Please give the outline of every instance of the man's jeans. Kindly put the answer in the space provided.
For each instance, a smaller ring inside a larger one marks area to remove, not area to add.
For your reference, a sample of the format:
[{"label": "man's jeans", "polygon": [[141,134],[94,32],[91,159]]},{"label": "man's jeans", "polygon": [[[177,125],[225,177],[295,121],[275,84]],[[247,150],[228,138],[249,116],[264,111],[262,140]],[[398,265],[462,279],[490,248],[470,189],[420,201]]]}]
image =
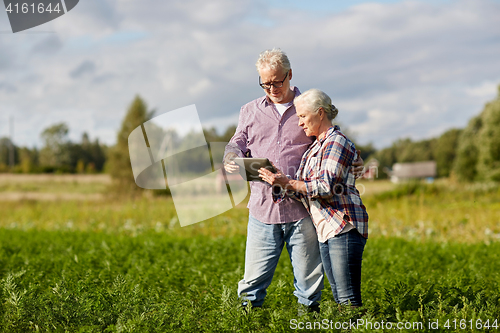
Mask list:
[{"label": "man's jeans", "polygon": [[339,304],[350,304],[353,306],[362,306],[361,293],[361,274],[362,256],[366,242],[365,238],[361,236],[357,230],[354,229],[346,233],[341,234],[329,239],[326,243],[319,243],[321,256],[325,273],[330,283],[335,301]]},{"label": "man's jeans", "polygon": [[270,285],[285,242],[293,268],[295,289],[294,295],[298,298],[298,302],[307,306],[316,306],[321,297],[321,291],[323,287],[323,272],[316,232],[310,217],[294,222],[282,224],[266,224],[259,221],[250,215],[248,224],[244,279],[238,283],[238,295],[245,301],[251,301],[253,306],[261,306],[267,293],[266,289]]}]

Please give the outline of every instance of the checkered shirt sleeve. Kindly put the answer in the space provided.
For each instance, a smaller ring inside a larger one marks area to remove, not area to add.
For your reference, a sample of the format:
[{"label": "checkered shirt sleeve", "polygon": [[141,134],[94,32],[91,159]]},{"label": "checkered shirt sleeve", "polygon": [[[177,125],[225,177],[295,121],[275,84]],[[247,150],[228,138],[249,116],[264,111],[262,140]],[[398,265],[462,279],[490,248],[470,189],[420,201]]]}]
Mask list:
[{"label": "checkered shirt sleeve", "polygon": [[[314,142],[304,155],[297,174],[297,179],[304,181],[307,191],[306,195],[289,191],[285,194],[301,201],[309,211],[309,203],[318,207],[326,221],[334,226],[339,233],[349,221],[366,239],[368,235],[368,215],[355,186],[355,178],[352,172],[352,163],[356,156],[355,146],[336,126],[328,131],[325,136]],[[283,200],[284,192],[274,198],[276,202]]]}]

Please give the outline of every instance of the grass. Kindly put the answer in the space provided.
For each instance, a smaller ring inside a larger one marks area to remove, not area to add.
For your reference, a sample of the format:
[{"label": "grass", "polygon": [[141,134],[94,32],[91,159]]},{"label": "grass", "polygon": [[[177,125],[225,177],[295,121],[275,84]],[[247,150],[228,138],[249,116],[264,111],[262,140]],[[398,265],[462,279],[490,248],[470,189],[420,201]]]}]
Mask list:
[{"label": "grass", "polygon": [[499,241],[500,235],[500,189],[497,184],[483,184],[463,185],[446,182],[436,182],[435,184],[415,183],[404,184],[387,191],[372,195],[365,196],[363,200],[370,216],[370,235],[396,236],[417,240],[423,240],[427,239],[442,242],[450,241],[464,243]]},{"label": "grass", "polygon": [[160,231],[179,236],[186,235],[203,235],[213,237],[222,235],[229,237],[236,235],[245,235],[246,229],[247,211],[242,204],[236,209],[231,210],[216,218],[184,228],[180,227],[175,212],[173,201],[169,198],[152,197],[139,200],[130,200],[121,202],[113,200],[93,201],[44,201],[26,200],[2,202],[3,209],[7,213],[0,221],[0,227],[25,231],[34,230],[40,231],[44,230],[87,231],[133,236],[150,231]]},{"label": "grass", "polygon": [[[460,325],[477,332],[476,324],[488,321],[489,328],[480,331],[495,331],[494,320],[499,326],[500,216],[500,192],[495,184],[460,185],[445,181],[428,184],[413,183],[398,186],[385,182],[365,182],[366,191],[362,197],[370,215],[370,235],[364,255],[362,288],[364,307],[358,310],[336,307],[326,281],[319,318],[309,314],[298,318],[291,265],[285,252],[281,257],[263,309],[247,312],[240,310],[235,288],[243,274],[247,211],[245,203],[215,218],[183,228],[179,226],[171,198],[150,196],[134,201],[107,198],[100,182],[75,182],[88,189],[74,189],[63,184],[59,190],[48,177],[40,187],[40,193],[72,193],[91,190],[103,195],[101,200],[1,200],[0,241],[0,331],[5,332],[262,332],[313,331],[296,329],[301,323],[319,331],[327,324],[335,331],[371,332],[377,330],[371,325],[383,322],[422,323],[423,329],[410,328],[396,331],[427,331],[438,332],[461,331]],[[353,329],[334,329],[339,325],[360,319],[366,323]],[[28,186],[18,179],[0,180],[6,186]],[[386,327],[377,331],[395,331]],[[437,323],[437,329],[428,328]]]},{"label": "grass", "polygon": [[[414,183],[397,186],[386,181],[363,182],[366,193],[361,196],[370,216],[370,237],[402,237],[413,240],[430,240],[442,242],[459,242],[463,243],[484,242],[497,242],[500,238],[500,188],[494,184],[482,184],[462,185],[443,181],[432,184]],[[136,233],[151,230],[169,230],[175,234],[230,235],[244,235],[246,231],[247,211],[244,202],[234,209],[208,221],[179,229],[172,198],[150,196],[137,200],[118,200],[107,198],[103,189],[99,200],[67,200],[59,199],[46,201],[33,199],[2,201],[4,217],[0,220],[0,227],[9,228],[48,230],[71,230]],[[101,186],[101,183],[84,183],[80,182],[81,186],[89,188]],[[15,186],[14,180],[7,186]]]},{"label": "grass", "polygon": [[[324,292],[321,315],[316,318],[309,314],[299,319],[293,289],[293,278],[289,261],[285,258],[281,259],[263,309],[247,313],[240,309],[236,297],[236,284],[243,274],[244,236],[226,237],[175,237],[162,232],[146,232],[134,237],[93,232],[1,230],[0,243],[2,301],[0,322],[3,332],[49,331],[54,332],[199,332],[203,331],[222,332],[288,332],[294,321],[319,322],[325,319],[334,323],[360,319],[373,323],[390,322],[428,322],[438,320],[444,325],[447,319],[485,320],[500,317],[498,281],[500,268],[500,244],[438,244],[431,242],[412,242],[396,238],[369,240],[364,260],[363,281],[364,312],[343,308],[340,312],[327,288]],[[372,331],[363,326],[353,331]]]}]

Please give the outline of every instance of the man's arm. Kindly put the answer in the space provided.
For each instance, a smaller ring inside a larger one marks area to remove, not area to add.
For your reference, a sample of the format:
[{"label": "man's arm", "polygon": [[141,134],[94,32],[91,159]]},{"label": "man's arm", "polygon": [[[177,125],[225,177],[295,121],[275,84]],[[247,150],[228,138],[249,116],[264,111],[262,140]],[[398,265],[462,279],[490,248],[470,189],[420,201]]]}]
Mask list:
[{"label": "man's arm", "polygon": [[244,157],[248,152],[247,142],[248,138],[247,132],[246,119],[243,107],[240,112],[238,124],[235,133],[228,144],[226,146],[223,160],[224,168],[228,173],[235,173],[239,171],[239,166],[234,163],[234,158],[239,157]]}]

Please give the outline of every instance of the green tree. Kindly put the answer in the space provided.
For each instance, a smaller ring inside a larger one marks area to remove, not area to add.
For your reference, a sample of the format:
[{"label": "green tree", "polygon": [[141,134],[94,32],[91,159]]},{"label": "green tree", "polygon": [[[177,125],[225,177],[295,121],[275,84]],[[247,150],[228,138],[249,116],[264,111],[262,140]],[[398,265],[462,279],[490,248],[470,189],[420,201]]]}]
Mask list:
[{"label": "green tree", "polygon": [[401,146],[396,157],[398,162],[403,163],[418,162],[425,161],[429,161],[434,159],[433,152],[433,147],[435,143],[436,139],[429,139],[413,142],[409,141],[405,144]]},{"label": "green tree", "polygon": [[0,172],[6,171],[10,170],[11,160],[12,156],[14,158],[13,163],[17,165],[19,158],[19,148],[13,144],[9,138],[5,137],[0,138]]},{"label": "green tree", "polygon": [[[397,139],[392,145],[392,146],[375,152],[366,159],[367,162],[372,158],[379,160],[379,169],[385,172],[379,172],[379,178],[387,178],[387,170],[392,168],[393,164],[398,163],[406,163],[434,160],[433,148],[436,143],[436,139],[423,140],[414,142],[409,138]],[[363,150],[362,155],[363,157]]]},{"label": "green tree", "polygon": [[368,158],[376,152],[376,148],[374,147],[372,142],[369,143],[365,145],[363,145],[355,144],[356,149],[361,151],[361,157],[365,162],[365,164],[368,160]]},{"label": "green tree", "polygon": [[480,143],[478,151],[478,160],[477,167],[479,180],[487,180],[500,181],[500,84],[499,87],[499,92],[496,98],[492,102],[487,103],[481,115],[484,124],[479,133],[478,140]]},{"label": "green tree", "polygon": [[382,172],[378,173],[379,178],[383,179],[388,177],[387,170],[391,170],[394,163],[401,162],[401,158],[407,146],[408,146],[412,143],[411,139],[408,138],[404,139],[399,139],[393,143],[390,147],[379,150],[372,154],[366,161],[368,161],[372,158],[378,159],[379,163],[379,167]]},{"label": "green tree", "polygon": [[461,129],[451,129],[444,133],[436,140],[433,151],[434,159],[436,161],[437,167],[438,177],[449,177],[452,170],[454,162],[456,157],[458,144],[460,135],[462,131]]},{"label": "green tree", "polygon": [[36,172],[38,168],[38,151],[35,147],[32,151],[28,148],[24,147],[19,149],[20,162],[18,167],[19,171],[23,173],[27,173]]},{"label": "green tree", "polygon": [[107,156],[108,147],[104,144],[100,144],[99,140],[96,138],[93,142],[89,144],[88,149],[88,153],[90,157],[90,161],[87,165],[87,173],[90,170],[94,170],[99,172],[103,171]]},{"label": "green tree", "polygon": [[497,97],[492,101],[486,104],[483,110],[478,116],[471,119],[466,127],[462,132],[458,141],[457,155],[455,161],[453,169],[459,180],[465,181],[484,180],[489,180],[500,181],[500,85]]},{"label": "green tree", "polygon": [[204,128],[203,130],[205,138],[208,143],[220,141],[220,138],[215,127],[210,127],[212,128]]},{"label": "green tree", "polygon": [[104,165],[106,158],[106,146],[101,145],[97,139],[93,142],[91,142],[88,134],[83,132],[81,143],[79,144],[73,144],[71,149],[72,157],[72,166],[77,173],[81,173],[86,172],[88,173],[99,172],[103,170]]},{"label": "green tree", "polygon": [[121,127],[117,135],[117,141],[115,145],[109,149],[109,157],[107,162],[106,169],[112,177],[113,181],[112,189],[119,193],[124,194],[135,195],[142,191],[137,185],[136,186],[132,170],[128,146],[128,138],[131,132],[136,128],[152,117],[154,111],[148,111],[146,104],[140,96],[136,96],[132,102],[122,122]]},{"label": "green tree", "polygon": [[483,123],[481,117],[479,116],[471,119],[466,127],[462,132],[459,138],[458,143],[457,154],[453,168],[453,169],[459,180],[464,181],[468,181],[470,182],[475,180],[477,176],[478,146],[479,146],[478,139],[478,133],[482,127]]},{"label": "green tree", "polygon": [[67,125],[64,123],[60,123],[51,126],[43,130],[41,137],[44,143],[44,145],[40,152],[40,166],[46,170],[50,169],[54,170],[69,171],[65,169],[70,169],[71,161],[71,144],[68,139],[68,134],[69,130]]}]

